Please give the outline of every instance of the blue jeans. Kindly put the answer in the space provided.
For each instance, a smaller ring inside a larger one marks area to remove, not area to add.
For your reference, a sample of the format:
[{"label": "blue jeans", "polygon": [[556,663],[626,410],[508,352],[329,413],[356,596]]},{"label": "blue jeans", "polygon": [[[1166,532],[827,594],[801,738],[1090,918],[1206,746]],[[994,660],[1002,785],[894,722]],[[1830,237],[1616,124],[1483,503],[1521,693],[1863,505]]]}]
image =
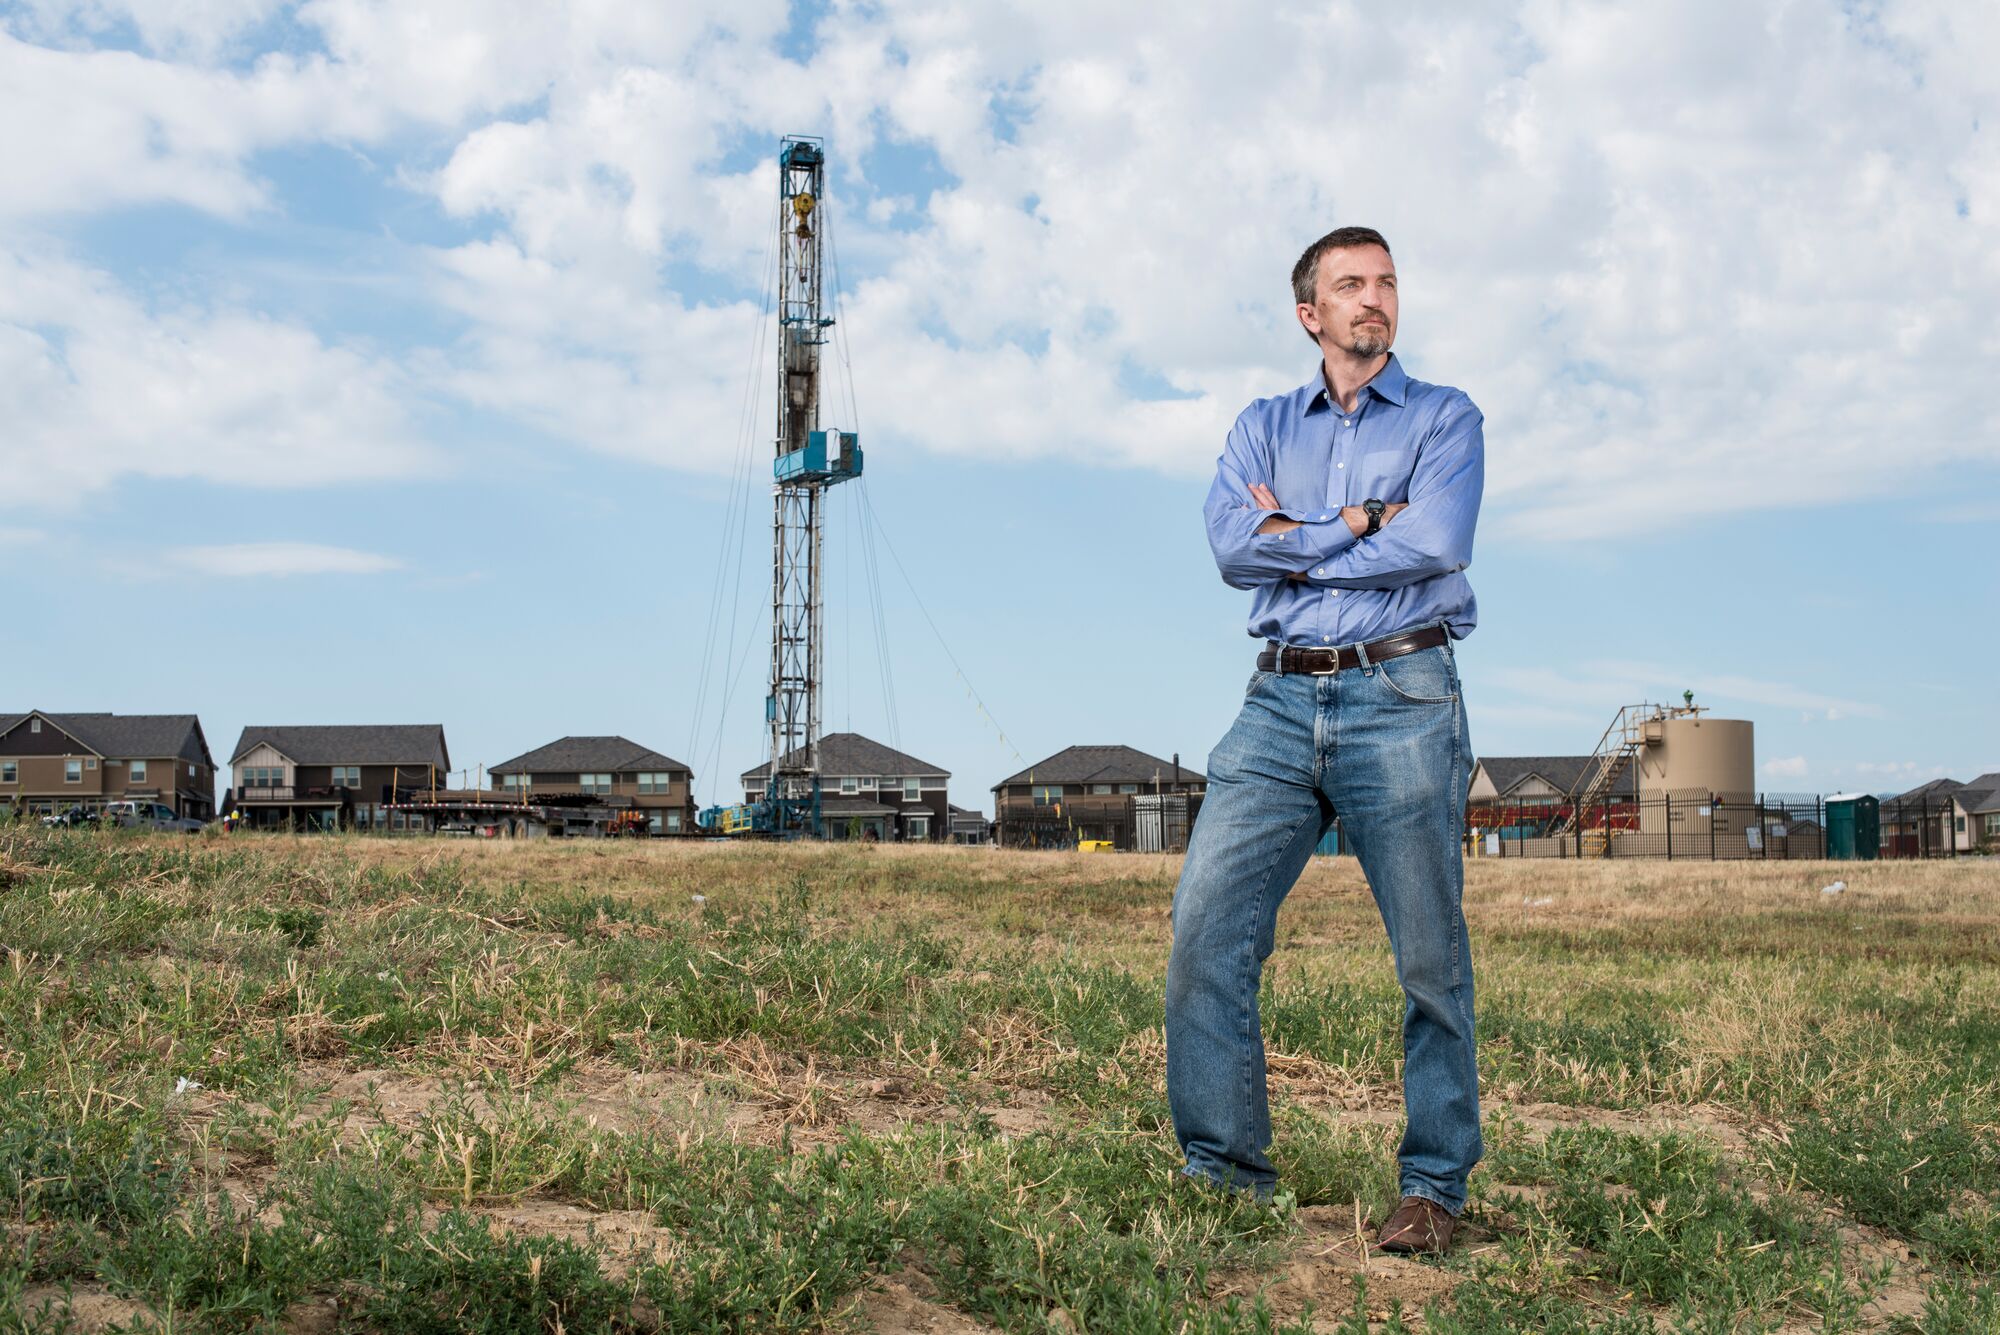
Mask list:
[{"label": "blue jeans", "polygon": [[1406,1001],[1403,1026],[1407,1128],[1399,1150],[1401,1192],[1431,1199],[1456,1215],[1464,1206],[1467,1176],[1482,1154],[1474,1035],[1474,979],[1462,904],[1461,836],[1471,757],[1454,657],[1449,643],[1329,676],[1256,673],[1234,726],[1210,755],[1207,790],[1173,902],[1173,943],[1166,984],[1167,1088],[1188,1175],[1269,1196],[1277,1175],[1265,1153],[1272,1139],[1258,1001],[1261,968],[1273,949],[1276,912],[1337,812],[1385,922]]}]

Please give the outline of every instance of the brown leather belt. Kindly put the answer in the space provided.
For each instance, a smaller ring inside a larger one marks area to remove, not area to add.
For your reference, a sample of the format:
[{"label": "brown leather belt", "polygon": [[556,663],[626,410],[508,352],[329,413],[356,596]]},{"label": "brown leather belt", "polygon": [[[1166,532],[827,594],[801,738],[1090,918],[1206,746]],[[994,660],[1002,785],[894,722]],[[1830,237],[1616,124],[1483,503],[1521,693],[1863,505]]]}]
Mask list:
[{"label": "brown leather belt", "polygon": [[1367,663],[1373,663],[1445,644],[1450,637],[1443,627],[1428,628],[1389,636],[1357,646],[1322,649],[1275,645],[1260,653],[1256,661],[1257,670],[1267,672],[1324,675],[1363,666],[1361,651],[1365,651]]}]

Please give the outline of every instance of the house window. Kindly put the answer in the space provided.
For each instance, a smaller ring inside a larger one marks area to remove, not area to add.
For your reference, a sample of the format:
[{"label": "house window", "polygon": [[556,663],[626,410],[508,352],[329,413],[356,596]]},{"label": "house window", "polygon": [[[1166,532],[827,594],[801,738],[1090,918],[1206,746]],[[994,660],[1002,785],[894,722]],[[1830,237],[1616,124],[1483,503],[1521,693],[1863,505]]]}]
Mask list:
[{"label": "house window", "polygon": [[911,777],[903,779],[903,795],[906,800],[917,800],[920,796],[920,782],[918,778]]},{"label": "house window", "polygon": [[639,793],[653,795],[666,795],[670,792],[673,780],[673,772],[642,772],[637,775],[638,789]]},{"label": "house window", "polygon": [[840,781],[840,791],[842,795],[856,795],[859,790],[859,781],[857,777],[843,777]]},{"label": "house window", "polygon": [[85,764],[86,769],[93,771],[97,769],[97,758],[91,757],[86,759]]},{"label": "house window", "polygon": [[2000,813],[1988,814],[1984,817],[1984,832],[1986,836],[1993,836],[2000,835]]},{"label": "house window", "polygon": [[1119,794],[1135,794],[1139,792],[1139,785],[1135,783],[1124,783],[1117,786]]},{"label": "house window", "polygon": [[147,762],[143,760],[132,760],[129,766],[130,782],[135,784],[147,782]]},{"label": "house window", "polygon": [[611,791],[611,775],[607,773],[586,773],[579,775],[579,788],[586,794],[608,795]]},{"label": "house window", "polygon": [[1090,791],[1092,795],[1111,795],[1113,792],[1113,785],[1106,783],[1102,784],[1091,784]]},{"label": "house window", "polygon": [[527,776],[522,774],[507,774],[501,777],[501,786],[505,789],[519,789],[527,786]]},{"label": "house window", "polygon": [[682,813],[678,810],[671,810],[666,813],[665,822],[665,827],[668,832],[678,832],[682,827]]},{"label": "house window", "polygon": [[907,837],[912,840],[928,840],[930,821],[928,816],[912,816],[907,819]]},{"label": "house window", "polygon": [[332,784],[337,787],[358,788],[360,784],[360,768],[356,766],[333,766],[332,771]]},{"label": "house window", "polygon": [[1032,804],[1038,806],[1054,805],[1059,804],[1062,796],[1062,785],[1037,785],[1032,788]]},{"label": "house window", "polygon": [[876,792],[878,788],[878,779],[874,776],[863,776],[858,783],[862,792]]},{"label": "house window", "polygon": [[78,760],[65,760],[65,783],[80,783],[82,778],[82,762]]},{"label": "house window", "polygon": [[0,762],[0,783],[14,784],[18,782],[18,776],[17,763],[12,761]]},{"label": "house window", "polygon": [[42,721],[38,718],[31,720],[31,733],[38,734],[42,732]]},{"label": "house window", "polygon": [[1954,829],[1955,833],[1962,834],[1966,832],[1966,818],[1961,815],[1954,818]]}]

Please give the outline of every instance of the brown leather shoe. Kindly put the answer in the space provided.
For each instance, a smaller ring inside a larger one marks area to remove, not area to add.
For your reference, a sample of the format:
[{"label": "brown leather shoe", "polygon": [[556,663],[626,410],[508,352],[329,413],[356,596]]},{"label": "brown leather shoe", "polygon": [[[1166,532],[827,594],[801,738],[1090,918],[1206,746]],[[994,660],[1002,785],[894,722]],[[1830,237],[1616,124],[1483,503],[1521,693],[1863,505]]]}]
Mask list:
[{"label": "brown leather shoe", "polygon": [[1380,1231],[1376,1243],[1377,1248],[1388,1253],[1440,1255],[1448,1250],[1456,1220],[1440,1205],[1423,1197],[1406,1196]]}]

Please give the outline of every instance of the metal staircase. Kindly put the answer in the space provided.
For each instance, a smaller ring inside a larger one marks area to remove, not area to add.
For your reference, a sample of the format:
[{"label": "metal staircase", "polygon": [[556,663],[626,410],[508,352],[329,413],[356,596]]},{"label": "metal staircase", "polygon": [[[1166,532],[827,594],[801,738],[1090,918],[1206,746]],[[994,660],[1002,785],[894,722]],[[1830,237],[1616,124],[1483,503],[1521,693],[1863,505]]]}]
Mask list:
[{"label": "metal staircase", "polygon": [[[1699,712],[1695,707],[1669,708],[1649,703],[1623,706],[1602,735],[1574,789],[1568,795],[1568,812],[1555,831],[1556,838],[1574,837],[1586,811],[1605,803],[1642,747],[1661,744],[1665,737],[1664,722],[1669,718]],[[1585,842],[1579,846],[1586,855],[1601,856],[1607,850],[1611,830],[1602,826],[1585,832]]]}]

